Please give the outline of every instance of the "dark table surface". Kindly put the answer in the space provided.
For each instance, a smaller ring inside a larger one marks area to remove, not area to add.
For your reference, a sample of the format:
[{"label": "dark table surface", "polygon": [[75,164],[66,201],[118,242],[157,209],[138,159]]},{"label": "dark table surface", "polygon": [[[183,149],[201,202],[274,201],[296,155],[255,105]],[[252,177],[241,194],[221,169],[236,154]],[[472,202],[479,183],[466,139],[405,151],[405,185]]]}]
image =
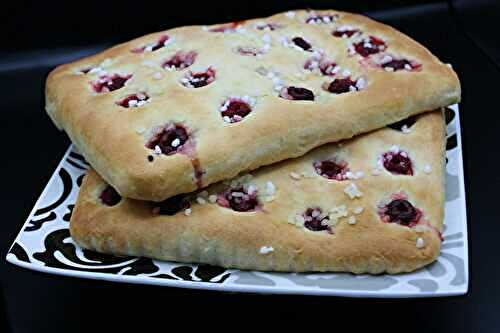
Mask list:
[{"label": "dark table surface", "polygon": [[[57,131],[43,111],[43,85],[48,71],[56,65],[97,51],[111,42],[97,39],[89,47],[81,39],[78,46],[33,50],[0,52],[0,76],[3,148],[2,172],[5,176],[1,197],[3,224],[0,236],[0,332],[69,332],[111,328],[115,331],[134,327],[143,330],[160,323],[167,331],[176,322],[186,329],[192,326],[230,328],[239,323],[263,326],[267,319],[293,323],[304,319],[313,324],[326,323],[336,327],[396,329],[405,331],[500,332],[500,287],[500,267],[495,248],[500,234],[500,215],[496,207],[496,190],[500,185],[500,173],[496,169],[499,159],[495,144],[499,142],[500,118],[495,101],[499,93],[500,53],[494,26],[500,17],[497,3],[489,1],[479,1],[477,7],[469,1],[439,2],[428,1],[424,4],[396,9],[369,7],[368,15],[394,26],[422,43],[445,62],[451,63],[461,78],[463,93],[461,115],[468,210],[470,262],[470,286],[468,295],[436,299],[380,300],[374,299],[350,299],[331,297],[277,296],[212,292],[137,285],[130,285],[57,276],[27,270],[5,263],[5,254],[35,202],[69,144],[65,135]],[[254,16],[294,7],[306,7],[296,1],[285,6],[260,11],[258,4],[247,10]],[[177,23],[191,23],[192,18],[180,15]],[[236,11],[238,15],[244,16],[243,11]]]}]

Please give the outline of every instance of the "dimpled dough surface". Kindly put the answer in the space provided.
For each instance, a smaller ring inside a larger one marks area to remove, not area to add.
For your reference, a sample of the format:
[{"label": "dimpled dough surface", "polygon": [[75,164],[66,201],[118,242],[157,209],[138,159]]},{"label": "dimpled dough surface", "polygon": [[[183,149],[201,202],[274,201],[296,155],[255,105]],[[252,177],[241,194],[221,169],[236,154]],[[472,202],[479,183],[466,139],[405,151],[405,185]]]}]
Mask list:
[{"label": "dimpled dough surface", "polygon": [[359,15],[330,10],[326,11],[296,11],[248,21],[206,27],[200,26],[182,27],[152,34],[121,44],[96,55],[57,68],[48,76],[46,88],[46,110],[57,126],[65,131],[97,172],[123,196],[143,200],[160,201],[180,193],[186,193],[259,167],[304,154],[313,148],[328,142],[334,142],[393,123],[413,115],[457,102],[460,98],[460,85],[454,70],[442,63],[425,48],[392,28]]},{"label": "dimpled dough surface", "polygon": [[200,192],[176,197],[157,203],[121,198],[95,171],[90,170],[84,179],[70,223],[71,237],[82,247],[104,253],[150,257],[158,259],[192,263],[203,263],[233,268],[277,271],[344,271],[356,273],[396,273],[412,271],[430,263],[436,259],[440,251],[444,209],[444,158],[445,126],[442,112],[434,111],[417,117],[415,124],[402,125],[403,131],[386,128],[335,144],[328,144],[313,150],[302,157],[287,160],[228,181],[212,185]]}]

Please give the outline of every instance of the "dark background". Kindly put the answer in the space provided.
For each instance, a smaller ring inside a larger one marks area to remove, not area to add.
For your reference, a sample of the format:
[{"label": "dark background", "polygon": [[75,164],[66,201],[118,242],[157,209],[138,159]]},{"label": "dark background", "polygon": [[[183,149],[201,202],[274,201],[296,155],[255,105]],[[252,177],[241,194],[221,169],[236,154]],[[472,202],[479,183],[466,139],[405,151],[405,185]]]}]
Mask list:
[{"label": "dark background", "polygon": [[[500,236],[498,201],[499,176],[497,151],[500,111],[495,103],[500,87],[500,47],[498,43],[499,1],[256,1],[157,2],[135,1],[108,2],[103,0],[62,3],[13,1],[0,5],[0,88],[3,188],[1,192],[2,227],[0,234],[0,332],[69,332],[111,329],[115,331],[134,328],[145,331],[156,324],[161,324],[161,330],[186,329],[196,326],[205,329],[241,330],[251,325],[263,330],[271,320],[279,320],[283,324],[306,320],[309,330],[317,331],[320,324],[327,324],[330,330],[394,330],[406,332],[500,332],[500,267],[497,255]],[[392,300],[349,299],[329,297],[279,296],[225,293],[122,284],[55,276],[26,270],[6,263],[5,254],[70,142],[64,134],[57,131],[43,111],[43,85],[48,71],[58,64],[97,52],[107,46],[150,32],[181,25],[215,23],[269,15],[276,12],[305,7],[316,8],[332,8],[363,13],[397,28],[419,41],[445,62],[451,62],[461,79],[463,90],[461,117],[469,219],[470,289],[466,296],[434,299]]]}]

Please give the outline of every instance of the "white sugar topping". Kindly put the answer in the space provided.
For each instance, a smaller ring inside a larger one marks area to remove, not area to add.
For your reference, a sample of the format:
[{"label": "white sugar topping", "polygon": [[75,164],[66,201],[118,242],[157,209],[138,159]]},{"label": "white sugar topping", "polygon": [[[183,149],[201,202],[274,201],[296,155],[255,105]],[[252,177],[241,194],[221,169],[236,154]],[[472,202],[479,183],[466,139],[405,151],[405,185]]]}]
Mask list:
[{"label": "white sugar topping", "polygon": [[291,11],[290,11],[285,14],[288,18],[294,18],[295,16],[295,12]]},{"label": "white sugar topping", "polygon": [[358,198],[362,196],[362,194],[354,183],[351,183],[350,185],[345,188],[344,189],[344,193],[345,193],[350,197],[348,198],[353,199]]},{"label": "white sugar topping", "polygon": [[267,254],[268,254],[274,251],[274,248],[270,246],[262,246],[259,251],[259,253],[264,255]]},{"label": "white sugar topping", "polygon": [[171,146],[174,147],[174,148],[179,146],[180,145],[180,141],[179,138],[174,139],[171,143]]},{"label": "white sugar topping", "polygon": [[398,153],[400,150],[399,146],[395,145],[391,146],[389,150],[394,153]]},{"label": "white sugar topping", "polygon": [[192,208],[188,208],[184,210],[184,214],[187,216],[191,215],[192,210],[190,209]]},{"label": "white sugar topping", "polygon": [[217,196],[213,194],[209,196],[208,199],[210,203],[215,203],[217,200]]},{"label": "white sugar topping", "polygon": [[419,237],[418,239],[417,237],[416,243],[416,247],[419,249],[421,249],[425,247],[425,243],[424,239]]},{"label": "white sugar topping", "polygon": [[154,149],[154,153],[158,155],[162,154],[162,150],[161,149],[157,144]]},{"label": "white sugar topping", "polygon": [[353,209],[353,213],[357,215],[361,214],[363,212],[364,208],[359,206],[354,208]]},{"label": "white sugar topping", "polygon": [[392,57],[388,55],[384,55],[380,61],[381,64],[383,64],[391,62],[393,59]]},{"label": "white sugar topping", "polygon": [[98,74],[100,76],[106,75],[108,73],[100,67],[95,67],[93,68],[87,73],[92,74]]},{"label": "white sugar topping", "polygon": [[295,180],[300,180],[301,178],[300,174],[299,174],[295,172],[291,172],[290,175],[291,178]]},{"label": "white sugar topping", "polygon": [[276,188],[274,184],[270,181],[269,180],[266,184],[266,193],[269,195],[273,195],[275,192]]},{"label": "white sugar topping", "polygon": [[247,189],[247,193],[250,195],[254,194],[257,190],[257,188],[253,185],[249,185]]},{"label": "white sugar topping", "polygon": [[359,78],[356,82],[356,87],[360,90],[365,88],[366,86],[366,80],[363,78]]},{"label": "white sugar topping", "polygon": [[354,216],[350,216],[347,221],[348,223],[348,224],[352,225],[356,224],[356,218]]},{"label": "white sugar topping", "polygon": [[329,210],[328,215],[329,219],[325,220],[325,223],[330,226],[335,226],[341,218],[347,217],[348,215],[347,209],[345,205],[340,205],[334,207]]},{"label": "white sugar topping", "polygon": [[197,202],[202,205],[206,204],[206,200],[200,196],[199,195],[196,199]]},{"label": "white sugar topping", "polygon": [[353,30],[355,29],[351,26],[347,25],[343,25],[343,26],[338,27],[337,31],[342,32]]},{"label": "white sugar topping", "polygon": [[411,128],[407,128],[409,127],[405,124],[406,125],[403,125],[401,129],[402,133],[407,134],[411,132]]},{"label": "white sugar topping", "polygon": [[426,174],[430,174],[432,170],[430,165],[428,164],[427,163],[424,167],[424,171]]}]

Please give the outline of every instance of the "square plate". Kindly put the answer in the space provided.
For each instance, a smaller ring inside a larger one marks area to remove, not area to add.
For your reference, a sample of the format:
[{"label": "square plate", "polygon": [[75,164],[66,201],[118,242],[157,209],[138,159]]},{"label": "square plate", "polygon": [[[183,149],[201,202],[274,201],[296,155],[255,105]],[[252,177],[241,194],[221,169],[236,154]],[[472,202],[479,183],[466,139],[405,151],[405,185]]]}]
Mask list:
[{"label": "square plate", "polygon": [[272,273],[231,269],[202,265],[158,261],[146,258],[126,257],[116,257],[82,249],[73,243],[69,233],[69,222],[83,176],[88,164],[73,146],[69,148],[41,195],[6,256],[9,262],[22,267],[48,273],[112,281],[189,288],[259,293],[327,295],[354,297],[372,297],[385,298],[449,296],[465,294],[468,289],[468,251],[465,198],[460,129],[458,105],[447,108],[446,184],[445,224],[441,254],[436,262],[415,272],[397,275],[355,275],[347,273]]}]

